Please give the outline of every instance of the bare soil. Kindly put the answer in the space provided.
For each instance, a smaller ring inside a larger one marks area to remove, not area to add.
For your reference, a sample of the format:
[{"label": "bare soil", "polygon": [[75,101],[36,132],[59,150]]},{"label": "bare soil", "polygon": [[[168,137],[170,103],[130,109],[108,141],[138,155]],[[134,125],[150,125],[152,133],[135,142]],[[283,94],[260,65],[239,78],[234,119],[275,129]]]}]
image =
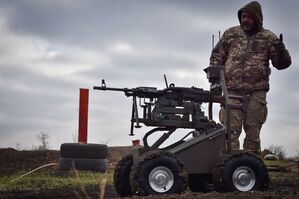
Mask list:
[{"label": "bare soil", "polygon": [[[270,178],[271,180],[269,190],[264,192],[229,193],[219,193],[215,192],[207,193],[197,193],[187,190],[184,194],[176,195],[167,195],[159,196],[159,198],[180,198],[184,199],[188,198],[211,199],[224,198],[235,199],[239,198],[252,199],[292,199],[299,198],[299,178],[298,165],[294,165],[290,168],[281,172],[270,172]],[[0,176],[13,174],[22,171],[29,171],[46,164],[57,162],[59,157],[59,151],[52,150],[42,151],[20,151],[10,148],[0,149]],[[45,189],[34,191],[22,191],[0,192],[0,198],[99,198],[99,194],[100,186],[89,186],[87,187],[64,187],[60,189]],[[109,147],[108,156],[108,170],[112,171],[120,158],[132,152],[132,147]],[[113,185],[106,185],[105,190],[105,198],[117,198],[119,197],[115,191]],[[140,198],[153,199],[158,197],[156,196],[152,196],[142,197],[134,196],[133,198]],[[56,169],[52,167],[53,170]]]}]

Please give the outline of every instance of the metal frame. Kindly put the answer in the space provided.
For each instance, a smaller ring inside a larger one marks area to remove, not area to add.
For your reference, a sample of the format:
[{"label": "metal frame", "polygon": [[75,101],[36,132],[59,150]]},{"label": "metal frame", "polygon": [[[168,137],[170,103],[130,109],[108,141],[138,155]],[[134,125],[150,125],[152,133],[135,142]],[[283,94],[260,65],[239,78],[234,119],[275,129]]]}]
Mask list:
[{"label": "metal frame", "polygon": [[[169,137],[173,133],[179,128],[190,129],[194,130],[185,135],[181,140],[169,146],[164,148],[182,158],[184,163],[188,165],[187,168],[191,173],[209,173],[215,164],[221,152],[231,153],[231,141],[230,134],[231,130],[230,119],[230,109],[237,109],[246,110],[248,102],[245,96],[229,96],[226,85],[223,68],[222,66],[217,66],[213,67],[209,67],[204,70],[207,74],[207,78],[211,84],[210,90],[204,90],[200,88],[192,87],[177,87],[173,84],[168,85],[165,75],[166,88],[162,90],[152,87],[139,87],[130,89],[126,88],[117,88],[107,87],[104,79],[101,86],[95,86],[94,89],[99,90],[120,91],[124,92],[127,97],[133,97],[132,105],[131,124],[130,135],[134,135],[134,128],[141,128],[140,122],[151,127],[156,127],[146,133],[143,138],[144,147],[137,149],[133,152],[134,160],[147,151],[158,149]],[[225,121],[223,125],[217,124],[213,120],[213,103],[218,103],[225,107]],[[167,131],[150,146],[148,144],[148,137],[153,134],[160,131]],[[209,103],[208,116],[207,118],[201,108],[202,103]],[[241,105],[234,105],[229,103],[229,99],[238,99],[242,102]],[[199,157],[192,161],[188,158],[188,154],[192,156],[197,154],[190,154],[191,151],[195,153],[198,152]],[[193,135],[192,139],[185,141],[184,139],[189,136],[192,132],[197,132],[198,135]],[[139,99],[139,106],[143,112],[141,115],[139,113],[137,99]],[[188,161],[194,162],[189,164]]]}]

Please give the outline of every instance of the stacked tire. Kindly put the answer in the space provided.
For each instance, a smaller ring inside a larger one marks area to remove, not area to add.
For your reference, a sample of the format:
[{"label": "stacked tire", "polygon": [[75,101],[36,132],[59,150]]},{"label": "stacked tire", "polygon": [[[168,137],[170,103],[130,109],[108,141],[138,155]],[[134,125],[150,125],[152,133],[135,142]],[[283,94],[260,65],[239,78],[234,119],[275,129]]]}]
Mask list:
[{"label": "stacked tire", "polygon": [[58,166],[59,170],[69,170],[73,169],[86,171],[105,172],[106,172],[107,168],[107,159],[108,149],[107,145],[101,144],[89,144],[67,143],[62,143],[60,149],[60,153],[59,164]]}]

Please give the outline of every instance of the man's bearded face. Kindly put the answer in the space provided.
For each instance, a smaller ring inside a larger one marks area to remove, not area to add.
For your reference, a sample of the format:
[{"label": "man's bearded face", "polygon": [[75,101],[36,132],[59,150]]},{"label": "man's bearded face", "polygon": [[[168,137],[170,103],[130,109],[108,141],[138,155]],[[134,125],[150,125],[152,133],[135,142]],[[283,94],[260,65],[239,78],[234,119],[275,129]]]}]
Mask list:
[{"label": "man's bearded face", "polygon": [[243,11],[241,15],[241,26],[242,28],[245,32],[250,33],[255,32],[257,29],[257,25],[254,18],[250,13]]}]

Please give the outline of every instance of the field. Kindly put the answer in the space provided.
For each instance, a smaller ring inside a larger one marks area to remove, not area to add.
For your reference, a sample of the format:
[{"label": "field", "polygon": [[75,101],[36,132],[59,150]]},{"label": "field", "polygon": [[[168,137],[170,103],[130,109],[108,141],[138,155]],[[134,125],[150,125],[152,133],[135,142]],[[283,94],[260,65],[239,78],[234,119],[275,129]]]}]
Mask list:
[{"label": "field", "polygon": [[[113,182],[113,170],[118,160],[123,156],[130,153],[131,147],[109,147],[108,157],[109,165],[107,174],[103,174],[90,172],[80,172],[74,171],[66,173],[57,172],[57,167],[53,164],[25,176],[21,177],[24,174],[44,165],[51,163],[56,163],[59,157],[59,151],[48,150],[46,151],[18,151],[10,148],[4,149],[0,149],[0,198],[100,198],[101,194],[106,198],[119,198],[114,189]],[[219,193],[215,192],[207,193],[195,193],[188,190],[184,194],[178,195],[168,195],[158,197],[160,198],[200,198],[204,199],[219,198],[243,198],[254,199],[263,198],[270,199],[299,198],[299,177],[298,166],[295,162],[284,161],[276,163],[270,162],[266,164],[278,164],[280,167],[280,171],[270,172],[270,178],[271,180],[269,190],[264,192],[230,193]],[[133,198],[158,198],[153,196],[141,197],[134,196]]]}]

